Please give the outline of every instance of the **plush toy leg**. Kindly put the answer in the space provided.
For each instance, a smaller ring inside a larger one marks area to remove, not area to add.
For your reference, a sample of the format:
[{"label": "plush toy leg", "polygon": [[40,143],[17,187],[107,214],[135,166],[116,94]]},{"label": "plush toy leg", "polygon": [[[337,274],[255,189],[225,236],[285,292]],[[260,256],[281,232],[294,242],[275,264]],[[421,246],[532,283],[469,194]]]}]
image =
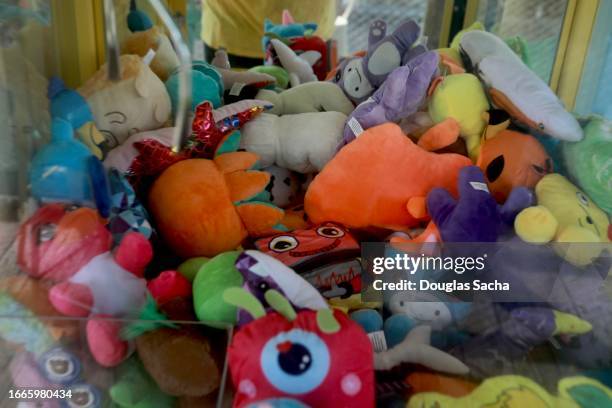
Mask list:
[{"label": "plush toy leg", "polygon": [[600,255],[603,249],[601,245],[585,245],[583,244],[600,242],[599,236],[589,229],[576,226],[566,226],[559,231],[556,240],[559,244],[555,245],[555,250],[568,261],[574,265],[579,266],[584,266],[589,264]]},{"label": "plush toy leg", "polygon": [[428,130],[419,138],[418,145],[422,148],[428,151],[433,151],[441,149],[450,145],[457,141],[460,133],[460,127],[458,122],[453,118],[448,118],[440,123],[435,125]]},{"label": "plush toy leg", "polygon": [[86,330],[88,345],[91,353],[96,361],[101,365],[105,367],[114,367],[123,361],[127,356],[129,352],[129,347],[128,342],[121,340],[120,333],[122,326],[120,322],[108,320],[109,316],[101,315],[94,315],[87,323]]},{"label": "plush toy leg", "polygon": [[521,211],[516,218],[514,224],[515,230],[518,236],[526,242],[535,243],[546,243],[552,241],[555,237],[558,226],[558,222],[552,213],[546,208],[542,206],[533,206]]},{"label": "plush toy leg", "polygon": [[115,254],[115,259],[118,264],[128,271],[139,277],[143,277],[144,269],[151,260],[153,255],[152,246],[145,236],[139,233],[131,232],[124,236]]},{"label": "plush toy leg", "polygon": [[67,316],[81,317],[85,317],[89,315],[93,306],[94,301],[92,291],[86,286],[81,284],[69,282],[63,282],[52,287],[49,292],[49,300],[58,311]]},{"label": "plush toy leg", "polygon": [[236,209],[247,230],[251,236],[261,236],[279,231],[274,229],[280,222],[284,215],[284,211],[270,204],[262,202],[247,202],[236,206]]}]

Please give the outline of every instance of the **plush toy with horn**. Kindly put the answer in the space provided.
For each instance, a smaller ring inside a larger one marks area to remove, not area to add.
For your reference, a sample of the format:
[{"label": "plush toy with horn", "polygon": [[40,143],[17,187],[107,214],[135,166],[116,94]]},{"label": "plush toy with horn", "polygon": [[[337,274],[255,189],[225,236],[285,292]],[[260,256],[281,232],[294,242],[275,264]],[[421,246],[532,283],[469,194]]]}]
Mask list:
[{"label": "plush toy with horn", "polygon": [[[228,288],[224,293],[224,300],[248,311],[255,320],[242,327],[235,335],[228,351],[229,366],[236,391],[234,407],[248,406],[259,401],[285,397],[294,398],[309,406],[324,407],[351,406],[356,407],[370,407],[374,405],[374,379],[372,346],[367,336],[358,324],[350,320],[348,316],[337,310],[325,309],[316,311],[304,310],[296,313],[289,303],[278,291],[271,289],[265,293],[266,302],[278,312],[266,313],[262,305],[254,296],[240,288]],[[351,347],[345,347],[350,342]]]}]

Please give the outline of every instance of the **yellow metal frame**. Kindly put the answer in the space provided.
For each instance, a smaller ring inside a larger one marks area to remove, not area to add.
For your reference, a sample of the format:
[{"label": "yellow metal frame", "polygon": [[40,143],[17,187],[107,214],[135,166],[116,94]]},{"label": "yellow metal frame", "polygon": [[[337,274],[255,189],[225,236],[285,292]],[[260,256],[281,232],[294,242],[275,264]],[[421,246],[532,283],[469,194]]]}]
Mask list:
[{"label": "yellow metal frame", "polygon": [[98,54],[97,28],[95,22],[94,2],[82,0],[51,0],[51,6],[53,22],[52,27],[54,47],[56,56],[55,67],[56,74],[60,75],[69,87],[77,87],[97,70],[99,65]]},{"label": "yellow metal frame", "polygon": [[565,104],[567,109],[570,111],[574,109],[577,96],[590,45],[596,18],[601,0],[582,0],[576,2],[576,6],[567,41],[566,50],[563,57],[563,61],[560,68],[558,84],[555,90],[560,98]]},{"label": "yellow metal frame", "polygon": [[440,34],[439,41],[439,48],[444,48],[448,47],[451,40],[450,38],[450,34],[452,19],[454,7],[454,0],[444,0],[443,16],[442,17]]},{"label": "yellow metal frame", "polygon": [[465,29],[475,22],[477,18],[479,5],[480,1],[478,0],[467,0],[463,26]]},{"label": "yellow metal frame", "polygon": [[556,92],[558,90],[561,72],[564,65],[566,55],[569,43],[570,35],[573,28],[573,23],[576,13],[578,0],[569,0],[566,9],[563,21],[556,53],[555,60],[553,64],[550,81],[549,84],[552,90]]}]

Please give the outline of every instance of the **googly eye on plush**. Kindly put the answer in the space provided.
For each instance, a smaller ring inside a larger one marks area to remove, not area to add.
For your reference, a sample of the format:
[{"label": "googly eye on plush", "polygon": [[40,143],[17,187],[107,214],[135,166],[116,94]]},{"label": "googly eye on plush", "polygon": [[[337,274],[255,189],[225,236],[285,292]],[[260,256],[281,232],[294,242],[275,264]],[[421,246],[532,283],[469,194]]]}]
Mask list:
[{"label": "googly eye on plush", "polygon": [[62,349],[58,348],[50,351],[42,355],[40,362],[41,371],[48,380],[53,383],[66,384],[71,383],[78,378],[81,369],[79,360],[72,354]]},{"label": "googly eye on plush", "polygon": [[70,387],[70,396],[68,400],[68,406],[71,408],[95,408],[100,406],[100,398],[98,390],[92,386],[88,384],[78,384]]},{"label": "googly eye on plush", "polygon": [[317,228],[317,230],[316,231],[318,235],[329,238],[337,238],[341,237],[345,235],[344,231],[339,228],[332,226],[324,226]]},{"label": "googly eye on plush", "polygon": [[270,249],[276,252],[285,252],[294,249],[298,246],[298,241],[295,237],[288,235],[283,235],[274,238],[270,241],[269,246]]},{"label": "googly eye on plush", "polygon": [[589,200],[587,196],[583,193],[579,191],[575,193],[577,194],[576,195],[578,200],[582,205],[587,206],[589,205]]},{"label": "googly eye on plush", "polygon": [[38,242],[41,243],[49,241],[55,236],[56,229],[57,225],[50,223],[46,223],[48,224],[43,224],[39,227],[38,234]]},{"label": "googly eye on plush", "polygon": [[330,355],[327,345],[317,334],[299,329],[294,329],[287,332],[282,332],[268,340],[263,349],[261,361],[266,363],[261,366],[262,370],[268,381],[280,390],[289,394],[294,395],[307,393],[317,388],[325,379],[330,368]]},{"label": "googly eye on plush", "polygon": [[335,77],[335,81],[338,82],[341,80],[342,75],[341,70],[338,70],[336,73]]}]

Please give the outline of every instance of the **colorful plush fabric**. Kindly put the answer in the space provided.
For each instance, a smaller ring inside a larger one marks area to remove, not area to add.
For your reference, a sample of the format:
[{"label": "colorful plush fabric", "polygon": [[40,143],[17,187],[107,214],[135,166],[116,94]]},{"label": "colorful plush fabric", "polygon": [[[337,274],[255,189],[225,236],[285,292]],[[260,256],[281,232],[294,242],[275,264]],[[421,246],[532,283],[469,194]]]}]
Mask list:
[{"label": "colorful plush fabric", "polygon": [[[282,296],[272,289],[266,292],[266,299],[272,302],[278,311],[265,315],[263,308],[253,297],[233,301],[247,303],[255,320],[242,328],[235,334],[228,350],[229,365],[232,379],[236,392],[233,407],[241,407],[265,399],[284,397],[295,398],[309,406],[324,407],[350,406],[355,407],[371,407],[374,403],[374,385],[372,345],[359,325],[353,322],[343,312],[326,309],[315,311],[306,310],[296,313]],[[224,297],[230,299],[230,294],[227,290]],[[349,342],[352,347],[345,347]]]},{"label": "colorful plush fabric", "polygon": [[262,89],[255,98],[268,101],[275,106],[268,112],[277,115],[296,114],[312,112],[333,111],[342,113],[348,115],[353,111],[354,107],[352,103],[337,85],[326,82],[308,82],[279,93],[273,91]]},{"label": "colorful plush fabric", "polygon": [[561,140],[576,142],[583,138],[583,133],[576,119],[566,111],[562,103],[548,85],[529,69],[504,41],[492,34],[484,31],[471,31],[462,36],[460,43],[460,49],[470,62],[472,70],[480,77],[487,89],[494,105],[507,111],[516,120],[531,128]]},{"label": "colorful plush fabric", "polygon": [[457,397],[448,396],[442,393],[427,392],[417,394],[411,397],[408,403],[409,408],[428,406],[460,408],[465,408],[477,406],[488,407],[497,407],[518,408],[522,407],[539,408],[568,408],[603,407],[609,406],[612,391],[597,381],[581,377],[572,377],[561,380],[559,384],[559,395],[552,395],[544,388],[527,377],[512,375],[507,375],[487,379],[468,395]]},{"label": "colorful plush fabric", "polygon": [[241,148],[257,154],[260,158],[262,166],[266,167],[273,164],[304,174],[320,171],[332,158],[341,139],[346,117],[343,113],[330,111],[279,116],[263,113],[243,127],[242,132]]},{"label": "colorful plush fabric", "polygon": [[315,178],[309,187],[305,199],[305,209],[310,219],[315,223],[333,221],[349,227],[358,228],[378,227],[401,231],[417,225],[422,220],[426,218],[425,197],[433,187],[443,187],[456,194],[457,178],[461,168],[471,164],[468,158],[454,154],[440,154],[430,153],[418,146],[403,134],[398,125],[388,123],[368,129],[359,138],[342,149],[338,153]]},{"label": "colorful plush fabric", "polygon": [[151,50],[156,53],[149,65],[152,71],[164,82],[170,76],[171,72],[179,66],[179,62],[178,57],[169,39],[160,27],[152,27],[146,30],[139,30],[128,35],[121,45],[121,54],[134,54],[144,58]]},{"label": "colorful plush fabric", "polygon": [[276,258],[288,266],[300,272],[311,270],[315,267],[328,264],[332,261],[357,257],[360,255],[360,247],[358,241],[341,225],[333,223],[323,223],[307,229],[299,230],[258,239],[255,243],[257,249]]},{"label": "colorful plush fabric", "polygon": [[461,169],[459,177],[459,200],[455,200],[449,192],[441,188],[435,188],[427,195],[427,208],[433,222],[439,230],[441,239],[445,242],[496,242],[499,235],[503,233],[507,225],[512,225],[517,214],[522,210],[533,204],[533,196],[529,190],[522,188],[515,188],[504,206],[498,206],[488,189],[483,172],[476,166],[470,166]]},{"label": "colorful plush fabric", "polygon": [[609,243],[610,222],[608,216],[586,195],[563,176],[554,173],[546,176],[540,180],[536,186],[537,206],[528,208],[519,213],[515,221],[515,228],[517,235],[527,242],[538,243],[554,242],[561,243],[570,243],[570,245],[556,245],[555,249],[559,250],[565,259],[575,265],[582,266],[589,264],[600,255],[603,250],[602,245],[583,245],[589,243],[596,244]]},{"label": "colorful plush fabric", "polygon": [[170,116],[171,110],[171,103],[167,90],[163,83],[142,60],[138,55],[122,55],[120,59],[121,73],[121,81],[108,80],[108,68],[106,64],[92,76],[78,91],[87,100],[95,119],[96,126],[105,137],[108,148],[113,148],[122,143],[132,134],[163,127]]},{"label": "colorful plush fabric", "polygon": [[[326,301],[316,289],[291,269],[278,260],[259,251],[247,250],[238,256],[235,266],[244,278],[243,288],[265,305],[265,292],[270,289],[275,289],[289,301],[293,307],[299,310],[305,309],[316,310],[328,308]],[[251,321],[249,314],[239,311],[238,322],[241,326]]]},{"label": "colorful plush fabric", "polygon": [[609,215],[612,215],[612,165],[610,161],[612,154],[612,122],[600,117],[595,117],[590,119],[584,129],[585,139],[577,143],[563,143],[561,148],[567,171],[570,178],[577,183],[593,201]]},{"label": "colorful plush fabric", "polygon": [[249,71],[252,72],[269,75],[275,78],[276,82],[275,87],[277,89],[284,90],[288,88],[289,84],[289,75],[285,69],[279,66],[273,65],[261,65],[250,68]]},{"label": "colorful plush fabric", "polygon": [[[370,26],[368,44],[368,51],[364,57],[354,57],[344,60],[337,69],[332,81],[338,84],[356,105],[368,99],[376,89],[380,87],[390,73],[396,68],[404,64],[412,57],[414,52],[413,46],[420,34],[420,29],[417,23],[411,20],[405,21],[390,35],[386,35],[387,25],[383,20],[376,20]],[[417,52],[423,51],[421,47]]]},{"label": "colorful plush fabric", "polygon": [[104,216],[108,215],[108,196],[106,176],[99,161],[85,144],[74,138],[74,132],[70,123],[60,118],[53,118],[51,130],[51,141],[37,152],[32,161],[29,174],[30,189],[33,197],[42,202],[59,202],[97,207]]},{"label": "colorful plush fabric", "polygon": [[413,328],[401,342],[386,350],[375,353],[374,360],[374,366],[376,370],[390,370],[403,363],[410,363],[422,365],[437,371],[455,374],[467,374],[470,370],[464,363],[455,357],[430,345],[431,335],[431,327],[424,325]]},{"label": "colorful plush fabric", "polygon": [[154,231],[148,219],[149,217],[147,212],[138,199],[132,187],[126,178],[116,169],[111,169],[108,174],[111,191],[111,198],[112,202],[110,215],[107,227],[112,234],[115,244],[119,244],[125,234],[129,231],[139,232],[148,239],[153,235]]},{"label": "colorful plush fabric", "polygon": [[461,130],[461,136],[465,140],[469,155],[474,161],[478,155],[481,135],[486,125],[483,115],[489,108],[489,104],[481,84],[476,76],[468,73],[445,76],[435,88],[429,102],[429,112],[435,124],[439,123],[448,118],[453,118],[459,122]]},{"label": "colorful plush fabric", "polygon": [[[195,112],[198,105],[207,101],[215,108],[219,108],[222,104],[222,100],[224,93],[224,85],[220,74],[215,68],[203,61],[193,61],[190,68],[191,82],[191,105],[189,108],[191,112]],[[176,116],[179,102],[179,93],[181,80],[180,75],[180,67],[169,73],[168,77],[165,81],[166,88],[171,101],[173,115]]]},{"label": "colorful plush fabric", "polygon": [[174,398],[161,391],[155,382],[149,375],[144,368],[141,362],[136,357],[132,357],[117,368],[117,380],[109,390],[109,395],[114,403],[123,408],[162,408],[172,406],[175,402]]},{"label": "colorful plush fabric", "polygon": [[467,395],[477,387],[477,384],[464,379],[430,372],[419,372],[411,372],[405,379],[406,384],[410,386],[411,390],[414,394],[435,392],[444,394],[448,396],[457,398]]},{"label": "colorful plush fabric", "polygon": [[270,180],[270,174],[254,170],[259,158],[256,154],[247,152],[229,152],[218,154],[213,160],[201,159],[191,159],[178,162],[166,169],[153,184],[149,194],[149,208],[155,220],[159,233],[174,252],[184,258],[199,256],[212,256],[237,248],[247,236],[260,236],[273,233],[281,228],[280,223],[284,215],[284,211],[270,203],[265,189]]},{"label": "colorful plush fabric", "polygon": [[367,101],[361,103],[349,116],[343,137],[343,144],[348,143],[358,136],[358,132],[386,122],[396,122],[417,112],[424,104],[429,86],[438,69],[438,55],[434,52],[426,52],[408,61],[404,66],[399,67],[392,71],[384,82]]},{"label": "colorful plush fabric", "polygon": [[237,321],[238,311],[236,307],[224,301],[222,296],[225,289],[232,287],[240,287],[244,284],[244,279],[241,273],[236,269],[235,264],[240,252],[233,251],[219,254],[202,265],[198,271],[193,282],[193,294],[194,310],[198,319],[208,325],[217,328],[226,328],[235,325]]},{"label": "colorful plush fabric", "polygon": [[273,50],[281,65],[287,72],[289,76],[289,81],[293,88],[294,87],[304,83],[318,81],[317,77],[314,73],[312,66],[321,58],[321,54],[316,51],[308,51],[302,54],[298,55],[285,43],[277,39],[272,39],[271,42]]},{"label": "colorful plush fabric", "polygon": [[318,26],[315,22],[297,23],[295,21],[289,10],[285,9],[282,14],[282,20],[281,24],[274,24],[270,19],[266,18],[264,22],[264,36],[262,39],[262,46],[264,51],[266,50],[271,38],[275,38],[290,39],[310,35],[317,30]]},{"label": "colorful plush fabric", "polygon": [[477,163],[484,173],[491,193],[496,200],[501,203],[505,202],[513,189],[520,186],[533,188],[542,177],[553,171],[553,162],[542,145],[531,135],[515,131],[504,129],[509,122],[502,119],[493,118],[497,113],[490,114],[489,124],[486,129],[485,136],[480,148],[480,152]]}]

